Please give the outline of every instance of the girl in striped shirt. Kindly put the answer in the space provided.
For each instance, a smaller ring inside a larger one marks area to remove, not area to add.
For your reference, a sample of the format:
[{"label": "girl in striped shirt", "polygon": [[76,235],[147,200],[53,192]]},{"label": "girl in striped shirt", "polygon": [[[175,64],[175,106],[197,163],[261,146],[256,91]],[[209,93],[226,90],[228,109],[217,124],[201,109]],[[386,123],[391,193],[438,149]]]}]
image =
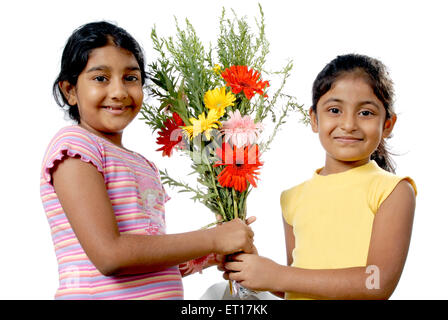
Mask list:
[{"label": "girl in striped shirt", "polygon": [[41,198],[50,225],[59,271],[59,287],[55,295],[57,299],[183,299],[182,276],[194,270],[198,262],[208,265],[217,264],[216,254],[225,255],[240,251],[249,253],[255,250],[253,244],[253,233],[248,224],[254,221],[253,217],[248,219],[247,224],[238,219],[210,229],[176,234],[165,234],[164,203],[169,199],[162,185],[156,166],[141,155],[125,148],[122,144],[123,131],[139,112],[143,99],[143,86],[145,81],[144,58],[140,46],[125,30],[107,22],[97,22],[83,25],[71,35],[63,52],[60,73],[54,84],[54,95],[59,105],[67,108],[69,116],[78,124],[61,129],[50,142],[44,157],[41,174]]}]

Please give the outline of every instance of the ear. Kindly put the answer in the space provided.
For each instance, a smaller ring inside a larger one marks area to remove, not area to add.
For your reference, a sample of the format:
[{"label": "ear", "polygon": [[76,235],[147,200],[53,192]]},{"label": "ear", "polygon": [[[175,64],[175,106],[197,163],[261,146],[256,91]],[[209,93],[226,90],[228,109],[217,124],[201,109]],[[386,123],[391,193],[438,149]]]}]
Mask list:
[{"label": "ear", "polygon": [[76,87],[73,85],[68,82],[70,81],[65,80],[64,81],[60,81],[58,85],[65,97],[68,103],[72,106],[78,104],[76,92]]},{"label": "ear", "polygon": [[392,132],[397,119],[397,118],[396,114],[392,114],[392,115],[388,120],[387,118],[384,124],[382,137],[385,138],[389,137],[390,136]]},{"label": "ear", "polygon": [[314,133],[318,133],[318,121],[316,112],[314,111],[312,107],[311,106],[309,110],[310,122],[312,130]]}]

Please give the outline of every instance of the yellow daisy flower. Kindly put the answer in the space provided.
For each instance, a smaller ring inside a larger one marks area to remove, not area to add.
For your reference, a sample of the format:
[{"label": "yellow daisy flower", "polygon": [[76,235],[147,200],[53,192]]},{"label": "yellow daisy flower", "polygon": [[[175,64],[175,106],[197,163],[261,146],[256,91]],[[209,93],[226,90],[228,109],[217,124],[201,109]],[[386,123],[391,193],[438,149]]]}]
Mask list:
[{"label": "yellow daisy flower", "polygon": [[189,119],[192,125],[183,127],[184,131],[190,139],[195,137],[201,133],[204,133],[208,141],[211,139],[211,133],[213,129],[218,129],[221,124],[218,120],[219,118],[217,111],[218,110],[212,109],[206,117],[204,112],[200,115],[199,115],[198,119],[194,118]]},{"label": "yellow daisy flower", "polygon": [[207,91],[204,96],[204,103],[207,108],[211,110],[217,110],[218,119],[224,115],[226,107],[234,105],[235,98],[234,94],[230,91],[226,93],[225,87],[220,88],[216,88],[212,90]]}]

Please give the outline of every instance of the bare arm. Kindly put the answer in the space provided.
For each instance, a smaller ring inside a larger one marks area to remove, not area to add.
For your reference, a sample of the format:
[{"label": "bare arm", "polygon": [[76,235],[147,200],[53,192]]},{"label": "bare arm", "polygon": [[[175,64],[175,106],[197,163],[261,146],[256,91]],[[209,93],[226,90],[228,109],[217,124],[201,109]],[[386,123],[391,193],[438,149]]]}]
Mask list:
[{"label": "bare arm", "polygon": [[295,248],[295,237],[293,231],[293,227],[286,222],[284,218],[283,217],[283,222],[285,239],[285,243],[287,260],[287,266],[291,266],[293,262],[293,257],[292,253],[294,248]]},{"label": "bare arm", "polygon": [[[283,222],[284,230],[285,242],[286,254],[287,262],[287,266],[291,266],[293,262],[293,257],[292,253],[295,246],[295,237],[293,231],[293,227],[286,222],[284,218],[282,218]],[[285,292],[281,290],[277,290],[279,291],[271,291],[271,293],[281,298],[285,298]]]},{"label": "bare arm", "polygon": [[[317,270],[304,269],[280,265],[266,258],[253,255],[243,254],[236,257],[238,261],[227,263],[226,268],[237,272],[230,273],[229,278],[239,281],[248,288],[274,291],[295,292],[311,298],[328,299],[388,299],[393,292],[400,278],[406,258],[410,242],[415,206],[415,192],[407,181],[401,181],[380,207],[374,220],[367,262],[367,266],[374,266],[372,271],[377,273],[379,281],[379,288],[367,284],[368,278],[373,275],[365,272],[371,270],[364,267],[359,267],[339,269]],[[285,231],[286,240],[288,245],[288,236]],[[290,260],[290,252],[287,259]]]},{"label": "bare arm", "polygon": [[108,196],[103,177],[93,165],[84,162],[76,158],[67,158],[55,167],[52,174],[55,190],[70,224],[88,257],[101,273],[106,275],[129,274],[157,271],[213,252],[224,254],[228,254],[239,251],[252,252],[253,232],[244,222],[238,219],[210,229],[171,235],[142,235],[120,234],[110,200]]}]

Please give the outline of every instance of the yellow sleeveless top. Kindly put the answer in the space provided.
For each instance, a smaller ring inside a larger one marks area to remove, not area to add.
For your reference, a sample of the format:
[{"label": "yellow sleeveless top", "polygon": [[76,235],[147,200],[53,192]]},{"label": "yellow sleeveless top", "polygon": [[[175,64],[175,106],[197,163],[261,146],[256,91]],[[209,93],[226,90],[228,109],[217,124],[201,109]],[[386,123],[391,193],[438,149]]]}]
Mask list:
[{"label": "yellow sleeveless top", "polygon": [[[410,182],[416,192],[416,185],[410,177],[399,177],[380,168],[375,161],[371,161],[366,164],[340,173],[325,176],[319,175],[320,169],[316,170],[312,178],[288,190],[282,192],[281,197],[282,212],[286,222],[292,226],[295,238],[295,247],[292,254],[293,258],[292,266],[308,269],[333,269],[366,266],[367,259],[374,216],[381,204],[389,195],[403,178]],[[286,293],[285,299],[302,299],[301,295],[294,293]]]}]

